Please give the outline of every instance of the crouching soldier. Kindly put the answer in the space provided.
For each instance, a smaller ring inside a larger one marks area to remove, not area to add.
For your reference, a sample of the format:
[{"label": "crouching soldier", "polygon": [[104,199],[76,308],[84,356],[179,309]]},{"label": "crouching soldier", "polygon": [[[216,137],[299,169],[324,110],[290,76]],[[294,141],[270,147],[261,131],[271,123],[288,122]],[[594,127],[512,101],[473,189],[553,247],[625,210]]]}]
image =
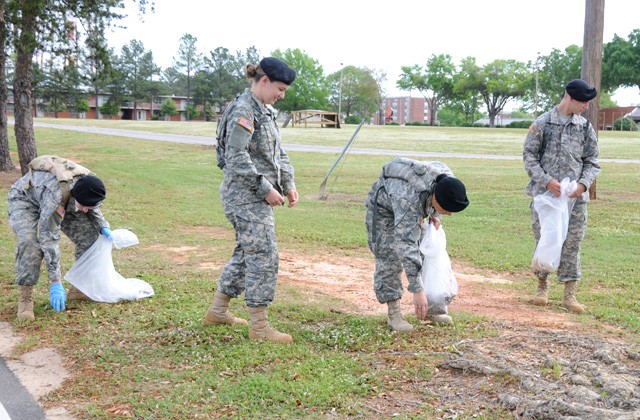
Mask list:
[{"label": "crouching soldier", "polygon": [[469,205],[464,184],[455,177],[447,165],[441,162],[422,162],[406,158],[396,158],[385,164],[381,175],[371,188],[366,199],[366,223],[369,247],[375,256],[374,288],[378,302],[388,304],[388,326],[395,331],[411,331],[414,327],[403,318],[400,308],[400,299],[403,294],[401,277],[404,268],[409,284],[407,289],[412,292],[416,316],[421,320],[429,320],[433,322],[452,323],[451,319],[442,308],[429,307],[422,285],[421,270],[423,262],[419,248],[423,219],[439,228],[441,224],[441,216],[464,210]]},{"label": "crouching soldier", "polygon": [[61,282],[60,255],[60,229],[75,245],[75,258],[78,259],[97,239],[100,233],[111,239],[110,227],[100,211],[100,203],[105,199],[106,191],[104,183],[86,168],[71,161],[57,156],[41,156],[29,162],[29,172],[19,179],[11,186],[8,196],[8,211],[9,223],[17,237],[15,252],[16,260],[16,282],[21,290],[17,314],[18,320],[29,321],[34,320],[33,303],[33,287],[37,284],[43,258],[50,283],[50,303],[53,309],[58,312],[64,310],[67,297],[71,300],[90,300],[72,285],[67,296]]}]

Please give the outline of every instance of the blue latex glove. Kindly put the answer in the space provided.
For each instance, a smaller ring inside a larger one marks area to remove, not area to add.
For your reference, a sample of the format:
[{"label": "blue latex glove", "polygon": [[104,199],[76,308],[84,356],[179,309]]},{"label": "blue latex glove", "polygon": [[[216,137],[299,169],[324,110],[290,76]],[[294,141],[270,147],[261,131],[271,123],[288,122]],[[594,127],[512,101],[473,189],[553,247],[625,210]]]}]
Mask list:
[{"label": "blue latex glove", "polygon": [[106,227],[104,227],[100,229],[100,233],[106,237],[106,238],[111,240],[112,238],[112,234],[110,229]]},{"label": "blue latex glove", "polygon": [[57,282],[55,283],[51,283],[50,288],[50,303],[53,309],[57,312],[63,311],[67,308],[65,306],[66,298],[66,294],[61,282]]}]

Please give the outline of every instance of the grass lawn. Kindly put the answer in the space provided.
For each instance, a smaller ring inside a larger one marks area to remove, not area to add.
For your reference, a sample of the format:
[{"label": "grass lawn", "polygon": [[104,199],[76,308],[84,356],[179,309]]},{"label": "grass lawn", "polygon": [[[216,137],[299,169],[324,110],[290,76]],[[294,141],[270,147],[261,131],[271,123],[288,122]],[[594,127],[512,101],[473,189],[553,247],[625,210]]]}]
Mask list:
[{"label": "grass lawn", "polygon": [[[44,272],[36,293],[36,321],[26,326],[15,322],[17,296],[13,265],[14,236],[6,220],[6,199],[0,201],[0,275],[0,319],[11,323],[25,338],[17,353],[47,345],[57,347],[72,364],[73,377],[46,398],[49,405],[63,404],[80,418],[110,416],[118,406],[135,418],[188,418],[220,416],[301,418],[371,416],[367,401],[382,394],[406,392],[407,381],[428,379],[452,343],[496,334],[490,323],[472,314],[456,313],[456,328],[432,328],[428,334],[397,335],[388,331],[382,316],[357,316],[333,310],[333,300],[319,296],[316,304],[308,305],[296,287],[280,287],[269,315],[275,327],[292,334],[296,343],[286,346],[247,341],[247,326],[204,327],[203,317],[213,295],[216,280],[233,247],[233,233],[222,212],[217,190],[223,175],[215,164],[215,151],[209,147],[130,139],[53,129],[36,129],[38,154],[55,154],[74,159],[91,169],[105,181],[109,193],[102,210],[113,228],[127,228],[138,234],[140,245],[113,253],[117,268],[126,277],[138,277],[152,284],[157,294],[152,298],[118,304],[70,303],[70,310],[56,315],[49,307]],[[639,343],[640,325],[638,256],[640,252],[640,164],[605,163],[597,184],[598,199],[589,204],[589,229],[582,248],[583,277],[578,296],[589,308],[589,314],[575,317],[579,323],[618,325],[629,340]],[[464,212],[445,219],[450,258],[481,270],[503,271],[524,281],[495,287],[531,293],[529,266],[534,245],[529,222],[529,198],[522,192],[528,181],[520,160],[447,159],[446,163],[467,186],[471,205]],[[329,200],[318,200],[319,185],[338,154],[291,152],[301,202],[292,209],[275,209],[279,249],[302,254],[333,253],[367,255],[363,199],[389,156],[348,155],[328,182]],[[520,155],[526,130],[416,127],[363,127],[353,146],[401,150],[454,152]],[[41,121],[212,136],[216,124],[35,119]],[[350,125],[340,130],[309,128],[282,128],[283,142],[343,146],[353,131]],[[640,134],[603,132],[600,136],[603,158],[640,159]],[[426,388],[413,389],[423,404],[412,411],[397,410],[409,416],[437,416],[438,405]],[[481,417],[498,418],[509,415],[498,403],[475,409]],[[70,242],[63,239],[63,273],[73,264]],[[183,260],[167,258],[168,248],[188,249]],[[248,317],[246,307],[236,299],[231,307],[236,316]],[[15,140],[11,140],[13,159],[16,163]],[[1,185],[0,192],[6,198],[8,185]]]}]

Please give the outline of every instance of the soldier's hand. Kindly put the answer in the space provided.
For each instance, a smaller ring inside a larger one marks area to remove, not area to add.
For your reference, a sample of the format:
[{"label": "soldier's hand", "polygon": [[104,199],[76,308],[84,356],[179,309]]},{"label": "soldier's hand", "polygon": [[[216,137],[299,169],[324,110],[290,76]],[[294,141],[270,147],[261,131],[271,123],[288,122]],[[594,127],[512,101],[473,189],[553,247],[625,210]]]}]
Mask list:
[{"label": "soldier's hand", "polygon": [[578,182],[577,185],[576,191],[569,195],[569,198],[576,198],[583,194],[586,190],[586,186],[583,184]]},{"label": "soldier's hand", "polygon": [[426,320],[427,316],[428,307],[428,303],[424,291],[421,291],[413,293],[413,302],[414,304],[416,317],[421,320]]},{"label": "soldier's hand", "polygon": [[110,229],[106,227],[102,227],[100,230],[100,233],[108,239],[112,239],[112,233]]},{"label": "soldier's hand", "polygon": [[57,312],[63,311],[67,308],[65,306],[66,298],[66,294],[64,289],[60,280],[52,282],[50,286],[50,303],[53,309]]},{"label": "soldier's hand", "polygon": [[276,206],[280,206],[284,205],[284,199],[282,195],[274,188],[272,188],[268,195],[265,198],[269,205],[273,206],[272,207]]},{"label": "soldier's hand", "polygon": [[556,179],[554,178],[547,184],[546,188],[553,193],[556,197],[560,197],[561,193],[561,186],[560,182]]},{"label": "soldier's hand", "polygon": [[287,193],[287,197],[289,202],[288,207],[292,207],[298,202],[299,198],[298,192],[295,190],[291,190]]}]

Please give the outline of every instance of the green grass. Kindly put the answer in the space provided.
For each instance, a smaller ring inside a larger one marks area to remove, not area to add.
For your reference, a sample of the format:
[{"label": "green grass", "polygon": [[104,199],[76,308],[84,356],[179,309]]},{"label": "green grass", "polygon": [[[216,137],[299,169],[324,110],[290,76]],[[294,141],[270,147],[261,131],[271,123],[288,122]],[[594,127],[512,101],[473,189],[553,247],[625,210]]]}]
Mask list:
[{"label": "green grass", "polygon": [[[376,416],[369,406],[382,393],[412,393],[424,406],[389,407],[388,417],[397,411],[409,417],[435,416],[437,403],[426,389],[411,384],[428,380],[439,360],[460,340],[478,338],[496,333],[488,321],[465,313],[455,314],[456,328],[420,328],[411,335],[391,334],[382,316],[356,316],[332,310],[341,304],[318,293],[312,305],[298,287],[280,285],[269,315],[275,327],[292,334],[296,343],[288,347],[247,341],[247,326],[204,327],[202,320],[214,290],[216,280],[233,246],[233,233],[222,212],[217,190],[222,178],[211,147],[137,140],[52,129],[35,129],[39,154],[56,154],[78,160],[105,180],[109,194],[103,209],[113,228],[125,227],[137,233],[141,245],[113,252],[117,270],[128,277],[138,277],[152,284],[157,296],[136,302],[108,304],[70,302],[66,313],[52,313],[44,280],[36,289],[36,322],[21,326],[14,321],[17,295],[13,267],[14,238],[5,218],[0,220],[0,319],[10,322],[26,339],[16,352],[47,345],[56,346],[72,364],[73,377],[45,399],[47,404],[63,403],[80,418],[116,416],[126,412],[137,418],[190,418],[211,416],[308,418]],[[640,249],[640,165],[605,163],[597,184],[598,199],[589,205],[589,229],[582,248],[584,282],[579,287],[579,297],[590,309],[585,322],[619,325],[630,340],[638,342],[640,327],[638,257]],[[509,285],[495,285],[528,294],[532,283],[529,268],[534,245],[529,222],[529,198],[522,192],[528,180],[519,160],[446,159],[451,169],[467,185],[471,205],[466,211],[444,219],[451,259],[484,270],[502,271],[523,280]],[[328,182],[326,201],[318,199],[319,185],[338,154],[290,153],[301,201],[296,207],[275,209],[279,249],[302,255],[333,254],[371,256],[366,245],[363,203],[366,193],[389,157],[349,154]],[[365,127],[353,146],[413,150],[518,155],[526,130],[455,129],[424,127]],[[353,130],[348,126],[344,130],[282,128],[284,142],[343,146]],[[640,159],[638,134],[601,133],[603,156]],[[120,128],[156,129],[200,135],[213,131],[214,124],[101,121],[99,125]],[[497,402],[465,414],[499,419],[505,414]],[[72,252],[68,240],[63,241],[63,273],[72,265]],[[242,301],[233,300],[232,309],[237,316],[248,317]],[[0,200],[0,211],[6,215],[6,200]],[[6,198],[8,185],[1,186],[0,193]],[[78,120],[53,120],[77,124]],[[14,161],[16,144],[11,140]]]}]

